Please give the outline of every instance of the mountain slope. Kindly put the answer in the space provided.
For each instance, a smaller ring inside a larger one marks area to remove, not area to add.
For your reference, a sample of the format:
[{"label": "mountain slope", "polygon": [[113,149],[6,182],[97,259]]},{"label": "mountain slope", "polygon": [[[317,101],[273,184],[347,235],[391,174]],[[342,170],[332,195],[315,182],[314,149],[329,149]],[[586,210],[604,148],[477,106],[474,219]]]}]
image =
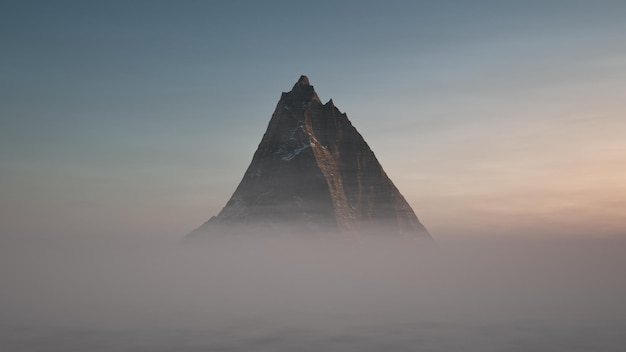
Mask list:
[{"label": "mountain slope", "polygon": [[332,100],[323,105],[306,76],[301,76],[290,92],[282,94],[263,137],[243,178],[233,195],[221,212],[189,235],[198,236],[231,230],[252,232],[262,230],[281,231],[319,232],[335,230],[343,232],[372,232],[384,234],[407,234],[419,237],[430,237],[410,206],[386,174],[366,142],[344,114],[335,107]]}]

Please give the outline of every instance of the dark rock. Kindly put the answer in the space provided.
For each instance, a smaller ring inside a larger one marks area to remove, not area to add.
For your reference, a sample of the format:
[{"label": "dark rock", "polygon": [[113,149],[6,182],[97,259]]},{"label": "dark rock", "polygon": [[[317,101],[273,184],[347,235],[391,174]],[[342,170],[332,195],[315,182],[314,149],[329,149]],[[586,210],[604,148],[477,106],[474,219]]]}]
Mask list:
[{"label": "dark rock", "polygon": [[332,100],[323,105],[306,76],[301,76],[290,92],[283,93],[250,165],[235,192],[221,212],[188,236],[195,237],[210,236],[215,234],[254,233],[372,233],[384,235],[406,235],[426,238],[430,236],[409,205],[386,174],[366,142],[344,114],[337,109]]}]

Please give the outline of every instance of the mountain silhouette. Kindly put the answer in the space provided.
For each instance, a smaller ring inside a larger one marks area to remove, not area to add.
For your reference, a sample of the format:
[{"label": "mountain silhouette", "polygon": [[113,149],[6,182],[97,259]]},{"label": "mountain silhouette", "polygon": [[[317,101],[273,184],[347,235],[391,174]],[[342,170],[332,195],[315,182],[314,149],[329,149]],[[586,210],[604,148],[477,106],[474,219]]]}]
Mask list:
[{"label": "mountain silhouette", "polygon": [[331,100],[323,104],[306,76],[301,76],[290,92],[282,94],[263,137],[243,178],[230,199],[220,213],[192,232],[188,237],[200,237],[241,232],[248,233],[361,233],[379,234],[383,236],[401,235],[422,238],[430,238],[429,233],[420,222],[411,207],[387,175],[364,139],[351,123],[345,113],[340,112]]}]

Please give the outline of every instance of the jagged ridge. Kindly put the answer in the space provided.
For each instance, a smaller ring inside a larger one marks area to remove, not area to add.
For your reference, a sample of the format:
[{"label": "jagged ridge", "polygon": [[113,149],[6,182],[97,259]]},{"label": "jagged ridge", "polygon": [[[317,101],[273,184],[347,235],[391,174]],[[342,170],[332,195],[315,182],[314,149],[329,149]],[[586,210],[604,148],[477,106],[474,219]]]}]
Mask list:
[{"label": "jagged ridge", "polygon": [[192,234],[211,232],[212,228],[244,225],[267,226],[277,230],[284,226],[303,231],[324,231],[330,229],[355,232],[369,230],[429,237],[428,233],[404,198],[386,174],[374,154],[358,131],[353,127],[346,114],[339,111],[332,100],[323,105],[306,76],[301,76],[290,92],[282,94],[263,137],[242,180],[223,210]]}]

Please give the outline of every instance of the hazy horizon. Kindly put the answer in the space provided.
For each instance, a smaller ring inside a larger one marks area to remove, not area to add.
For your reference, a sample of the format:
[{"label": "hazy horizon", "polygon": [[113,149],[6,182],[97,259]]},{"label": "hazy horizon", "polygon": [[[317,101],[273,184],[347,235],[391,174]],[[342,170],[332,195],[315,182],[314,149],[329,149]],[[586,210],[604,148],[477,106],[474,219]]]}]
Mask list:
[{"label": "hazy horizon", "polygon": [[385,350],[404,351],[621,351],[626,341],[623,332],[626,327],[625,284],[623,278],[625,240],[587,239],[474,239],[447,241],[432,247],[381,238],[363,242],[316,241],[291,234],[282,238],[255,238],[225,239],[183,244],[158,238],[56,238],[44,237],[33,240],[4,240],[0,249],[0,276],[4,277],[1,296],[0,343],[4,351],[224,351],[381,351]]},{"label": "hazy horizon", "polygon": [[[626,263],[626,101],[623,96],[626,79],[626,2],[614,0],[472,1],[181,1],[44,1],[0,0],[0,270],[0,350],[9,352],[126,351],[604,351],[622,351],[626,342],[626,284],[623,273]],[[211,238],[208,242],[181,243],[182,238],[220,211],[236,189],[264,133],[282,92],[288,92],[301,75],[307,75],[323,103],[331,99],[364,137],[384,169],[435,240],[428,245],[386,237],[318,240],[290,232],[268,237]]]},{"label": "hazy horizon", "polygon": [[72,234],[86,236],[110,233],[184,235],[220,211],[243,176],[283,90],[288,92],[301,74],[307,75],[324,103],[331,98],[362,134],[393,181],[434,236],[451,237],[482,235],[500,236],[530,233],[583,237],[625,236],[626,188],[625,106],[622,94],[626,71],[626,51],[622,38],[626,5],[621,1],[576,1],[553,0],[516,2],[484,1],[398,1],[381,3],[356,1],[303,3],[282,2],[124,1],[2,1],[0,20],[3,54],[0,58],[1,98],[0,161],[3,171],[0,181],[0,230],[2,234]]}]

